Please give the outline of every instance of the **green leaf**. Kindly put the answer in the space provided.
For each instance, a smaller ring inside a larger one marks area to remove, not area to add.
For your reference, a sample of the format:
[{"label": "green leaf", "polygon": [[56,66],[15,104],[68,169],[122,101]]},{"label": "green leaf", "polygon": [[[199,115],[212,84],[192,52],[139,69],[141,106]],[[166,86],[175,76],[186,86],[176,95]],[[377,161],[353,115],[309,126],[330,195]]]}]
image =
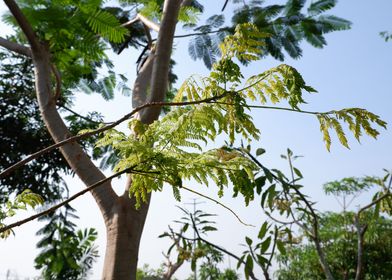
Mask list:
[{"label": "green leaf", "polygon": [[244,270],[246,279],[247,279],[249,278],[249,274],[252,270],[253,272],[253,267],[254,265],[253,260],[251,256],[252,255],[247,255],[245,263],[245,267]]},{"label": "green leaf", "polygon": [[269,227],[268,222],[264,222],[259,231],[258,236],[259,239],[263,239]]},{"label": "green leaf", "polygon": [[251,238],[247,237],[245,237],[247,245],[250,246],[251,246],[253,242]]},{"label": "green leaf", "polygon": [[267,251],[270,246],[272,238],[271,237],[270,235],[268,238],[261,243],[260,248],[260,253],[263,254]]},{"label": "green leaf", "polygon": [[128,32],[126,28],[122,27],[116,17],[109,12],[97,9],[96,11],[88,15],[87,23],[93,31],[99,34],[110,41],[116,43],[120,43],[124,41],[125,36]]},{"label": "green leaf", "polygon": [[209,231],[217,231],[217,228],[216,227],[208,226],[204,226],[202,229],[202,231],[206,232]]},{"label": "green leaf", "polygon": [[319,1],[312,2],[309,7],[308,9],[308,13],[312,16],[315,16],[320,14],[325,11],[329,10],[335,6],[337,2],[337,0],[317,0]]},{"label": "green leaf", "polygon": [[286,255],[287,252],[286,251],[284,242],[282,242],[282,241],[278,239],[276,242],[277,247],[281,255],[284,255],[282,256]]},{"label": "green leaf", "polygon": [[258,156],[263,154],[267,151],[266,150],[262,148],[258,148],[256,151],[256,156]]},{"label": "green leaf", "polygon": [[303,178],[303,176],[299,169],[298,169],[294,167],[293,168],[294,172],[299,178]]}]

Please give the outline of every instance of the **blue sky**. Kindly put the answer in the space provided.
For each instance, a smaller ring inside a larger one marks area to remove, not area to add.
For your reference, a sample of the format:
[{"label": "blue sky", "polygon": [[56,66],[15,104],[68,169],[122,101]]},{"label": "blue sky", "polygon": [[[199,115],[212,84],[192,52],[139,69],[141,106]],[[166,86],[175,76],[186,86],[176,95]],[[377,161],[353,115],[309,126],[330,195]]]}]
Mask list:
[{"label": "blue sky", "polygon": [[[363,107],[379,115],[390,124],[392,120],[391,74],[392,64],[392,42],[386,43],[379,35],[379,31],[392,30],[391,12],[392,2],[388,0],[365,1],[361,0],[341,0],[330,13],[353,21],[352,30],[332,33],[326,36],[328,44],[324,49],[316,49],[303,42],[303,57],[298,60],[288,59],[284,62],[298,69],[307,83],[318,90],[317,94],[306,96],[308,103],[303,109],[318,111],[324,111],[349,107]],[[392,169],[392,132],[383,130],[377,141],[364,136],[360,144],[353,137],[349,137],[350,150],[341,146],[334,136],[330,153],[325,148],[317,120],[311,116],[285,112],[256,110],[252,113],[256,124],[261,130],[261,141],[252,145],[265,148],[268,152],[261,160],[268,166],[287,170],[287,165],[279,156],[288,148],[303,156],[296,162],[305,177],[302,183],[306,186],[306,192],[317,202],[317,207],[324,210],[340,210],[333,197],[325,197],[321,191],[322,183],[350,176],[382,175],[382,168]],[[141,245],[140,265],[147,263],[156,268],[164,259],[161,252],[168,248],[166,243],[156,237],[164,231],[169,223],[181,214],[175,207],[178,203],[172,198],[171,189],[166,190],[153,196],[152,203]],[[22,277],[38,275],[33,268],[33,259],[37,253],[35,246],[37,239],[33,233],[41,226],[35,222],[16,230],[16,236],[0,242],[0,279],[8,269],[16,270]],[[255,236],[258,230],[240,225],[230,213],[209,202],[199,206],[205,211],[219,214],[218,226],[222,231],[210,236],[212,240],[236,252],[241,252],[242,248],[236,244],[244,243],[243,235]],[[98,96],[89,96],[81,95],[76,106],[78,112],[85,113],[91,110],[103,111],[109,120],[113,120],[129,112],[132,104],[128,97],[119,96],[112,102],[107,103]],[[105,232],[101,218],[91,196],[88,195],[73,203],[81,218],[77,223],[82,227],[96,227],[99,231],[98,245],[103,259],[105,244]],[[208,74],[202,63],[192,61],[187,54],[187,43],[185,39],[176,41],[174,59],[178,62],[175,69],[180,81],[195,73]],[[229,191],[222,201],[233,209],[246,221],[259,226],[264,219],[260,212],[257,202],[245,208],[242,198],[232,199]],[[137,52],[126,51],[119,57],[113,57],[118,71],[127,74],[133,80]],[[244,77],[262,72],[281,63],[271,57],[244,68]],[[223,1],[201,1],[208,4],[207,12],[219,12]],[[78,179],[70,178],[68,182],[74,193],[83,186]],[[102,268],[102,260],[95,265],[93,279],[98,279]],[[216,190],[211,185],[209,189],[198,187],[201,192],[216,197]],[[178,279],[183,279],[190,271],[189,266],[178,272]],[[113,183],[120,192],[123,188],[122,180],[117,180]],[[184,193],[182,202],[190,202],[193,196]],[[368,197],[363,196],[354,206],[367,201]],[[0,11],[4,11],[4,4],[0,4]],[[0,29],[0,36],[4,34],[5,29]]]}]

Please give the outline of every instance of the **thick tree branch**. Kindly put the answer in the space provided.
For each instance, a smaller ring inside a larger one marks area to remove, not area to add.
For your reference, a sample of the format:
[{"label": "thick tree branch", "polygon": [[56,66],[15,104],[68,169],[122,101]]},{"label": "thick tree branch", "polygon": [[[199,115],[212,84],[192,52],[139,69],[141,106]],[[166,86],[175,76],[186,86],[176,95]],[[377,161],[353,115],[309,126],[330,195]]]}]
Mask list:
[{"label": "thick tree branch", "polygon": [[0,37],[0,46],[5,48],[11,51],[25,56],[30,57],[32,56],[30,48],[19,44],[8,40],[2,37]]},{"label": "thick tree branch", "polygon": [[35,50],[39,50],[41,46],[39,41],[33,29],[28,21],[14,0],[4,0],[4,2],[7,6],[25,35],[33,51]]},{"label": "thick tree branch", "polygon": [[[60,142],[70,137],[70,133],[68,129],[57,110],[55,99],[52,92],[51,76],[52,70],[50,58],[50,53],[48,45],[40,41],[30,24],[14,0],[4,0],[9,9],[15,18],[31,47],[33,61],[35,74],[35,87],[40,110],[42,117],[49,132],[54,142]],[[79,144],[75,143],[71,143],[60,147],[61,152],[71,168],[87,186],[104,179],[105,175],[97,168]],[[118,197],[111,187],[110,181],[98,188],[91,191],[103,215],[105,223],[110,220],[111,208]],[[57,81],[58,87],[62,81],[58,74],[56,79],[60,79],[60,83]]]},{"label": "thick tree branch", "polygon": [[150,88],[150,84],[153,66],[154,63],[155,51],[156,50],[152,49],[151,52],[148,57],[144,62],[142,66],[139,70],[139,72],[135,80],[132,93],[132,107],[135,108],[145,104],[147,100],[148,96],[148,91]]},{"label": "thick tree branch", "polygon": [[[164,4],[162,20],[158,34],[158,37],[156,45],[156,50],[154,62],[151,79],[151,93],[148,102],[162,102],[165,98],[168,87],[168,82],[169,68],[174,34],[180,8],[182,1],[180,0],[166,0]],[[156,120],[159,116],[161,108],[159,107],[151,107],[140,113],[140,120],[144,123],[149,124]]]}]

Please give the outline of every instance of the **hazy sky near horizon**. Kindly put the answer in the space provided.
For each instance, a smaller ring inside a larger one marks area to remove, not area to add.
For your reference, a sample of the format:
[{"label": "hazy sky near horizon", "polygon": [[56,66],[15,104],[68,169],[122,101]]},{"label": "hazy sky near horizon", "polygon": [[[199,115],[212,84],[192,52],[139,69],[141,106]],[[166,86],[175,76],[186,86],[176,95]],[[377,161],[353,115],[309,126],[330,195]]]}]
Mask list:
[{"label": "hazy sky near horizon", "polygon": [[[308,104],[302,107],[304,110],[323,111],[348,107],[362,107],[381,116],[388,124],[392,123],[392,92],[391,88],[392,52],[392,42],[385,42],[379,35],[379,31],[392,30],[392,1],[388,0],[365,1],[361,0],[342,0],[329,13],[350,20],[353,24],[351,30],[331,33],[326,36],[328,44],[324,49],[317,49],[303,42],[303,57],[298,60],[288,59],[284,62],[296,68],[303,76],[306,82],[318,90],[317,94],[304,96]],[[266,148],[267,154],[261,159],[266,166],[287,170],[287,164],[279,156],[288,148],[303,156],[296,163],[305,177],[302,183],[306,186],[306,191],[322,210],[339,211],[339,206],[332,197],[325,197],[321,188],[323,183],[351,176],[382,175],[382,168],[392,169],[392,134],[390,130],[382,131],[377,141],[365,136],[360,143],[349,135],[350,150],[342,147],[334,136],[330,153],[325,149],[317,119],[313,117],[289,112],[255,110],[252,114],[256,124],[261,130],[261,140],[252,146]],[[161,252],[168,248],[168,243],[157,238],[172,220],[178,219],[181,214],[175,206],[190,202],[194,196],[184,193],[182,204],[174,200],[170,189],[166,188],[162,193],[154,194],[141,245],[139,267],[146,263],[156,268],[164,259]],[[15,230],[16,236],[0,242],[0,280],[8,269],[15,271],[22,277],[35,276],[39,273],[33,269],[33,261],[38,252],[34,247],[38,239],[35,234],[42,224],[32,222]],[[257,236],[257,228],[244,227],[227,211],[212,203],[205,200],[199,207],[205,211],[218,214],[217,220],[220,231],[211,235],[210,239],[235,252],[242,253],[242,248],[236,244],[244,243],[244,235]],[[102,268],[105,245],[105,231],[102,219],[91,196],[87,195],[71,204],[77,209],[80,220],[76,223],[81,227],[96,227],[99,232],[98,244],[101,257],[94,267],[94,275],[89,279],[99,279]],[[79,95],[74,110],[83,114],[93,110],[102,111],[108,120],[114,120],[129,112],[131,105],[130,98],[119,95],[114,101],[107,102],[97,95]],[[195,62],[190,59],[187,53],[187,39],[180,39],[175,42],[174,58],[177,63],[175,70],[180,82],[195,73],[208,75],[208,71],[200,61]],[[221,201],[236,211],[246,222],[259,226],[264,222],[257,201],[245,208],[242,198],[232,199],[229,191]],[[118,72],[126,74],[132,82],[135,75],[135,59],[139,56],[137,52],[128,50],[119,56],[112,56]],[[245,77],[262,72],[281,63],[269,57],[245,68],[243,72]],[[207,6],[207,14],[211,15],[219,12],[224,1],[200,1]],[[68,183],[73,194],[83,187],[78,178],[69,178]],[[199,191],[216,198],[216,189],[211,185],[209,189],[198,187]],[[184,279],[190,272],[188,265],[178,272],[177,278]],[[120,193],[123,189],[122,179],[114,181],[113,184]],[[7,32],[3,25],[0,25],[0,37]],[[0,2],[0,13],[5,11],[4,3]],[[366,201],[369,197],[363,196],[356,204]],[[185,34],[179,28],[177,34]],[[235,262],[231,259],[231,265],[235,267]],[[270,4],[278,1],[265,1]]]}]

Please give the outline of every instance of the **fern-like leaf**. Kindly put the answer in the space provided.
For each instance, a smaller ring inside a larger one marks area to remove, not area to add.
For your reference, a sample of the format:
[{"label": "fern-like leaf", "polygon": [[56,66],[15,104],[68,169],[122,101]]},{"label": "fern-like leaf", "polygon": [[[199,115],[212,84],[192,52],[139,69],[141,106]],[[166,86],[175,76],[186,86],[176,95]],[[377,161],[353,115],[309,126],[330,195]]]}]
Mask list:
[{"label": "fern-like leaf", "polygon": [[127,29],[121,26],[119,22],[116,17],[115,17],[109,12],[97,9],[96,11],[89,15],[88,20],[87,18],[87,23],[93,31],[99,34],[110,41],[114,43],[120,43],[124,41],[125,35],[127,35]]}]

